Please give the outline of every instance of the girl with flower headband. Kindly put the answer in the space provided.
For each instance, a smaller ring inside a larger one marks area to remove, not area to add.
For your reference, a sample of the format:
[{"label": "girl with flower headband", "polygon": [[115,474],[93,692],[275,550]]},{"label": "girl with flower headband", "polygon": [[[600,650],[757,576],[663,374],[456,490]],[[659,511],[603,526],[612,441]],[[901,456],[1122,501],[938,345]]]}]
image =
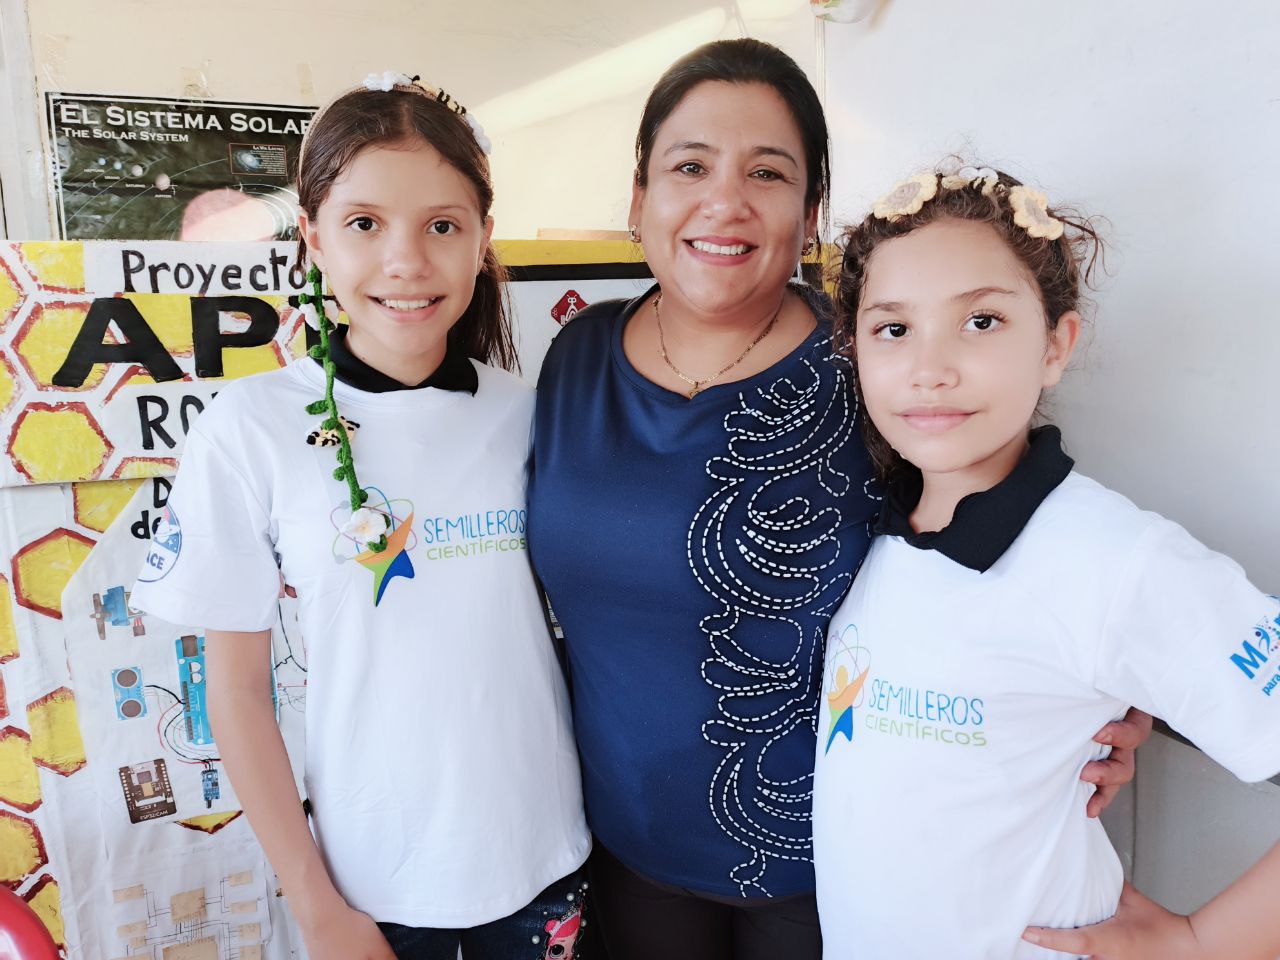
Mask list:
[{"label": "girl with flower headband", "polygon": [[[543,958],[580,927],[581,867],[589,851],[566,694],[526,552],[524,487],[534,395],[509,371],[516,357],[502,293],[503,274],[490,243],[492,193],[483,131],[446,93],[389,72],[341,95],[315,115],[299,158],[300,256],[310,259],[311,292],[303,298],[320,339],[308,357],[281,370],[230,383],[192,429],[175,483],[163,547],[154,546],[135,593],[137,605],[169,621],[206,627],[209,709],[222,755],[248,817],[283,884],[313,960],[416,958]],[[281,578],[297,588],[309,668],[305,775],[315,837],[313,841],[271,709],[270,636]],[[339,303],[350,323],[333,324]]]},{"label": "girl with flower headband", "polygon": [[814,833],[819,907],[827,955],[908,958],[1047,958],[1067,953],[1107,958],[1274,958],[1280,951],[1280,919],[1271,905],[1280,877],[1280,846],[1227,892],[1187,918],[1171,914],[1123,884],[1121,866],[1099,823],[1084,816],[1078,772],[1099,753],[1085,746],[1089,733],[1133,704],[1168,721],[1241,779],[1258,782],[1280,771],[1280,698],[1270,696],[1280,644],[1280,602],[1253,587],[1237,564],[1197,543],[1185,530],[1074,471],[1056,426],[1030,426],[1043,392],[1058,382],[1078,340],[1082,283],[1089,278],[1101,244],[1088,221],[1049,206],[1044,195],[997,171],[968,169],[942,176],[928,173],[903,181],[844,237],[837,328],[856,364],[865,440],[886,487],[875,542],[829,629],[816,755]]}]

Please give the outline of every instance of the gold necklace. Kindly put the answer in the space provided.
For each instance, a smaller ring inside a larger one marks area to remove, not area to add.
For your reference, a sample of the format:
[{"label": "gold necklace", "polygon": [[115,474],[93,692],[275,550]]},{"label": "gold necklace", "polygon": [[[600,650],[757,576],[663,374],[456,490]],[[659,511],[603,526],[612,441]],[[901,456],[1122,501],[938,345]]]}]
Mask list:
[{"label": "gold necklace", "polygon": [[748,355],[772,330],[786,301],[785,294],[766,326],[746,347],[738,357],[712,375],[701,379],[690,377],[676,367],[670,358],[666,349],[661,322],[660,308],[662,297],[661,290],[654,299],[653,304],[659,339],[659,350],[661,357],[672,372],[684,382],[691,386],[687,398],[692,399],[707,386],[711,384],[743,361]]}]

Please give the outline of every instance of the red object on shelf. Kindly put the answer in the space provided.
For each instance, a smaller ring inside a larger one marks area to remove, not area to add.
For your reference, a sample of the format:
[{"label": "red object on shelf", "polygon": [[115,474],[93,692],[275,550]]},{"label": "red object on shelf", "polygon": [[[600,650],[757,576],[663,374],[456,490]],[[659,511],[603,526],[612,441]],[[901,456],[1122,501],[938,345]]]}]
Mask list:
[{"label": "red object on shelf", "polygon": [[0,886],[0,960],[58,960],[59,953],[55,942],[39,917],[23,899],[6,887]]}]

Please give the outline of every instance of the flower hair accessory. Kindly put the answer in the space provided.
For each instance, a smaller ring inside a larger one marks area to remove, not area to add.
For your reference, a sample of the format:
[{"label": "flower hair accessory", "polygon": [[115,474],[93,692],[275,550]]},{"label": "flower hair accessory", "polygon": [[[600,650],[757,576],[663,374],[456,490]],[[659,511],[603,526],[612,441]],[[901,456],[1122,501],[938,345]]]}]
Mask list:
[{"label": "flower hair accessory", "polygon": [[491,154],[492,150],[492,146],[491,142],[484,132],[483,128],[471,113],[465,113],[463,117],[469,125],[476,140],[482,152],[487,156]]},{"label": "flower hair accessory", "polygon": [[900,182],[888,193],[875,202],[872,212],[875,217],[892,221],[918,212],[926,202],[937,195],[939,184],[937,175],[930,173],[920,173]]},{"label": "flower hair accessory", "polygon": [[398,86],[411,86],[415,80],[404,74],[388,70],[381,73],[370,73],[365,77],[362,85],[366,90],[375,91],[389,92]]},{"label": "flower hair accessory", "polygon": [[999,184],[999,174],[993,169],[988,167],[976,168],[972,166],[966,165],[949,174],[941,174],[941,187],[945,190],[965,189],[972,186],[979,187],[983,195],[989,197],[994,195]]},{"label": "flower hair accessory", "polygon": [[1065,226],[1063,222],[1049,214],[1047,196],[1042,193],[1024,185],[1017,185],[1009,190],[1008,199],[1014,215],[1014,223],[1023,228],[1031,236],[1053,241],[1058,239],[1064,234]]}]

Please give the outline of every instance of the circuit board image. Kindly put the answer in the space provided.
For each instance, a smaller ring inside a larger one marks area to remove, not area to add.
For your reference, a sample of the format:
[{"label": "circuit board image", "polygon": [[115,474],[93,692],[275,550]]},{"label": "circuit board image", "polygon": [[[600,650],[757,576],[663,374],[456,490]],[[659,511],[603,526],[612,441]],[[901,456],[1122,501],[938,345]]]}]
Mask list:
[{"label": "circuit board image", "polygon": [[175,640],[180,682],[180,695],[182,702],[188,742],[194,745],[205,746],[214,743],[207,712],[204,655],[204,636],[184,635]]},{"label": "circuit board image", "polygon": [[119,775],[131,823],[138,823],[175,814],[177,810],[175,799],[164,759],[158,758],[147,762],[119,768]]}]

